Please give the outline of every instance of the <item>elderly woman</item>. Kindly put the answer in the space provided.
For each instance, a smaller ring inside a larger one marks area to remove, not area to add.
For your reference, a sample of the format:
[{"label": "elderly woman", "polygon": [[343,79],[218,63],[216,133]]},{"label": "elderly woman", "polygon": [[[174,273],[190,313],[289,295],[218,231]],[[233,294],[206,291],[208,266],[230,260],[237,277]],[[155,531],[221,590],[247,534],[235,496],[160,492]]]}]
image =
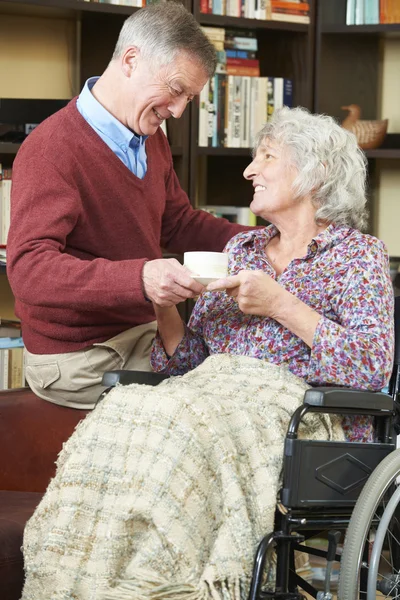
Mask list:
[{"label": "elderly woman", "polygon": [[[253,213],[271,223],[267,228],[236,235],[224,249],[229,255],[229,278],[211,284],[195,305],[188,328],[182,323],[175,307],[156,307],[158,333],[152,355],[153,370],[182,374],[202,363],[207,356],[220,353],[250,356],[276,364],[287,364],[290,371],[312,385],[337,385],[377,390],[384,387],[391,373],[393,345],[393,297],[387,253],[382,241],[360,232],[366,225],[365,156],[357,146],[354,137],[341,128],[328,116],[310,114],[303,109],[284,108],[257,135],[253,160],[244,172],[244,177],[252,182],[254,193],[250,207]],[[350,441],[369,441],[372,422],[364,417],[344,419],[344,429]]]},{"label": "elderly woman", "polygon": [[[153,366],[175,375],[155,387],[134,385],[114,388],[79,426],[60,454],[57,473],[26,529],[24,541],[26,576],[23,600],[57,600],[75,598],[82,600],[236,600],[247,596],[255,547],[262,536],[271,530],[280,478],[284,437],[288,422],[309,384],[336,384],[376,389],[384,387],[391,370],[393,343],[393,300],[387,255],[381,241],[359,232],[365,221],[365,160],[352,134],[342,129],[329,117],[311,115],[302,109],[282,109],[257,137],[254,158],[244,174],[255,187],[251,210],[271,223],[268,227],[236,236],[228,244],[230,277],[210,284],[197,303],[188,327],[182,323],[175,307],[156,307],[159,331],[153,350]],[[302,432],[311,438],[343,439],[340,422],[328,416],[309,415]],[[371,423],[359,420],[356,424],[346,423],[346,434],[352,439],[369,440]]]}]

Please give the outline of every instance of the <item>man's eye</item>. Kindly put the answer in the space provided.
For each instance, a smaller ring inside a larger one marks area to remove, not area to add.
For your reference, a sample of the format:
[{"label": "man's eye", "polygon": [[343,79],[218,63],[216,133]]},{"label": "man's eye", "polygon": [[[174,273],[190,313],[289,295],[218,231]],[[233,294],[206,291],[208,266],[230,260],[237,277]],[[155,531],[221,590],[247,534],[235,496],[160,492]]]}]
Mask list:
[{"label": "man's eye", "polygon": [[170,88],[170,91],[173,96],[178,96],[182,93],[181,91],[174,88]]}]

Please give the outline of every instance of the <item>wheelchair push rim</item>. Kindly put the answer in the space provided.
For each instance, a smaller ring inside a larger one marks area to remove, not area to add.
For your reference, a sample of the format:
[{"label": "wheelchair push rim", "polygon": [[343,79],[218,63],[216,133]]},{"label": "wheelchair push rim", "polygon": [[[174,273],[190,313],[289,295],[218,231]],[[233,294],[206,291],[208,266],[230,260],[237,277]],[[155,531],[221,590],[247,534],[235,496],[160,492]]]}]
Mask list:
[{"label": "wheelchair push rim", "polygon": [[[399,488],[397,481],[400,474],[400,449],[388,455],[374,471],[368,480],[355,506],[346,535],[341,561],[338,594],[338,600],[365,600],[385,598],[400,598],[400,521],[398,517],[398,508],[400,497],[397,492]],[[371,562],[377,566],[376,575],[370,573]],[[376,545],[374,537],[382,522]],[[388,510],[391,497],[395,498]]]}]

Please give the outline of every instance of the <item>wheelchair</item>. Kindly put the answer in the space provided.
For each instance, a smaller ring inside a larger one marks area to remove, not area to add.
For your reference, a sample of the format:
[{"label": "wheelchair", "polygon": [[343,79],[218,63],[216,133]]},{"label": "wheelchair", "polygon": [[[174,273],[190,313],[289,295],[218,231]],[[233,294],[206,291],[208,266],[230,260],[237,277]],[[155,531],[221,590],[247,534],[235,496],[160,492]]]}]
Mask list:
[{"label": "wheelchair", "polygon": [[[394,366],[387,393],[329,387],[312,388],[306,391],[303,403],[294,413],[289,424],[284,447],[283,482],[276,511],[274,531],[267,533],[260,543],[256,552],[248,600],[304,600],[307,595],[318,600],[353,600],[400,597],[400,495],[400,485],[396,484],[400,476],[400,449],[396,451],[396,434],[400,432],[400,409],[399,400],[400,372],[400,296],[395,301],[395,351]],[[301,421],[308,412],[371,416],[375,418],[374,440],[368,443],[298,440],[298,429]],[[156,385],[169,375],[157,373],[126,371],[113,371],[103,374],[103,385],[107,388],[99,400],[114,386],[133,383]],[[296,555],[322,559],[326,564],[322,591],[296,570]],[[275,573],[272,587],[266,581],[267,559],[273,559]],[[340,562],[339,588],[333,592],[333,564]],[[326,548],[312,546],[312,540],[323,535],[326,540]]]}]

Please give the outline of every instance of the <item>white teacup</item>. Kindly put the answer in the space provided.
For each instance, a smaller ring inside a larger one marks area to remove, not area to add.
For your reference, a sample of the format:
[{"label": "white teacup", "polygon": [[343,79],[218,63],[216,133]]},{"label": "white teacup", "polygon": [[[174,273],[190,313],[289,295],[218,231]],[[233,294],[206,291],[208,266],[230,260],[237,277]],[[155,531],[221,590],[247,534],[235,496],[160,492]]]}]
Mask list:
[{"label": "white teacup", "polygon": [[206,285],[212,281],[222,278],[227,277],[228,273],[228,254],[217,252],[186,252],[184,255],[184,264],[193,274],[194,279],[203,285]]}]

